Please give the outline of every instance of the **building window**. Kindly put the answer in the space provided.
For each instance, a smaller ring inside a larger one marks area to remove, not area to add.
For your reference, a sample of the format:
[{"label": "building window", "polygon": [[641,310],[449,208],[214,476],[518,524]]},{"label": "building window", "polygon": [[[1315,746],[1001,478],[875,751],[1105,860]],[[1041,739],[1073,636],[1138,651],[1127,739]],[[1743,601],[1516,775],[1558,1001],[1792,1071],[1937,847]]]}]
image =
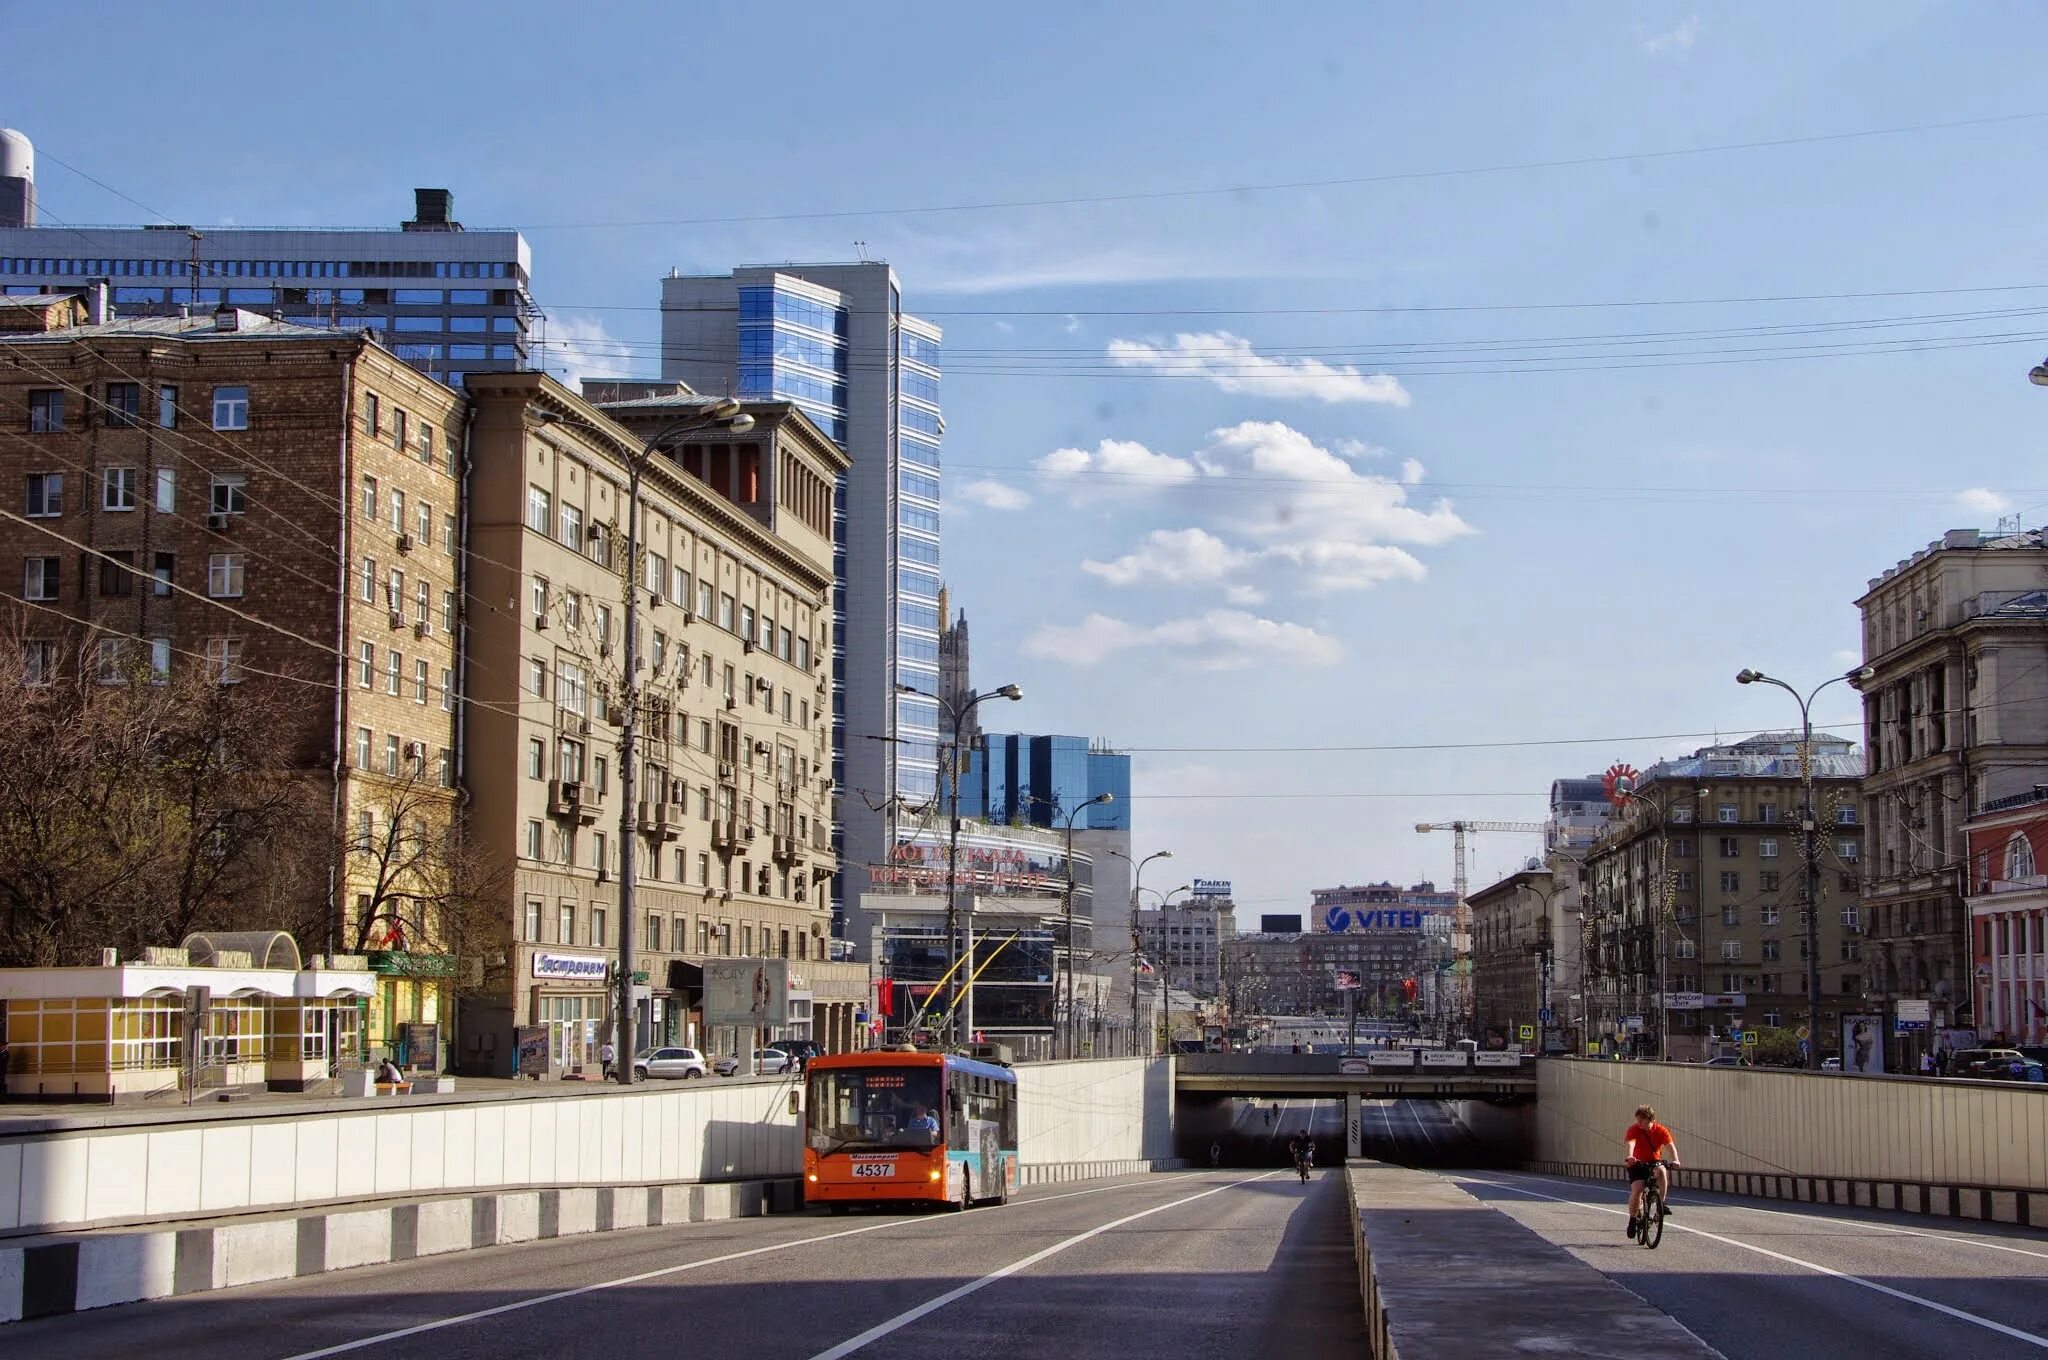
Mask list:
[{"label": "building window", "polygon": [[244,592],[244,555],[240,553],[210,554],[208,572],[208,593],[211,598],[240,598]]},{"label": "building window", "polygon": [[384,772],[390,776],[397,776],[400,772],[400,740],[396,734],[387,734],[385,741],[385,751]]},{"label": "building window", "polygon": [[1759,872],[1759,890],[1767,892],[1774,892],[1779,890],[1780,884],[1780,876],[1776,870]]},{"label": "building window", "polygon": [[1854,862],[1858,860],[1860,852],[1859,842],[1852,840],[1844,840],[1839,843],[1838,852],[1840,859],[1847,862]]},{"label": "building window", "polygon": [[1674,858],[1691,858],[1694,852],[1693,840],[1689,837],[1676,837],[1671,842],[1671,853]]},{"label": "building window", "polygon": [[206,640],[205,655],[208,677],[211,682],[223,685],[239,683],[242,678],[241,670],[242,640],[237,638],[214,638]]},{"label": "building window", "polygon": [[30,600],[53,600],[57,598],[59,589],[59,559],[55,557],[30,557],[25,560],[24,598]]},{"label": "building window", "polygon": [[424,501],[419,503],[416,517],[417,523],[416,537],[422,550],[432,543],[434,517],[432,504]]},{"label": "building window", "polygon": [[1717,819],[1720,823],[1727,824],[1736,823],[1739,819],[1737,806],[1728,804],[1722,804],[1717,806]]},{"label": "building window", "polygon": [[423,659],[417,659],[414,664],[414,702],[423,706],[428,700],[430,685],[430,670],[428,662]]},{"label": "building window", "polygon": [[133,569],[134,555],[132,551],[121,550],[100,553],[99,592],[102,596],[125,596],[133,593]]},{"label": "building window", "polygon": [[1726,940],[1721,942],[1720,949],[1720,957],[1725,961],[1739,961],[1742,957],[1742,942],[1738,940]]},{"label": "building window", "polygon": [[211,483],[210,514],[244,514],[247,508],[246,493],[247,475],[241,472],[212,473]]},{"label": "building window", "polygon": [[373,393],[365,395],[365,422],[369,431],[373,434],[381,432],[381,404],[379,396]]},{"label": "building window", "polygon": [[374,687],[375,665],[375,649],[372,643],[366,641],[359,644],[358,673],[358,685],[364,689],[370,689]]},{"label": "building window", "polygon": [[[2036,863],[2030,840],[2023,832],[2015,832],[2007,841],[2004,850],[2004,868],[2003,879],[2008,882],[2017,882],[2035,877]],[[1845,854],[1843,858],[1854,858]]]},{"label": "building window", "polygon": [[1735,837],[1725,836],[1718,838],[1719,845],[1718,849],[1719,857],[1726,858],[1735,858],[1740,856],[1740,846],[1739,839]]},{"label": "building window", "polygon": [[141,389],[140,384],[132,382],[115,382],[107,384],[104,407],[104,421],[107,426],[118,428],[132,428],[140,423]]},{"label": "building window", "polygon": [[526,825],[524,853],[526,858],[537,861],[542,860],[543,850],[543,823],[537,819],[530,819]]},{"label": "building window", "polygon": [[96,678],[100,684],[120,684],[125,682],[125,651],[124,640],[119,638],[103,637],[96,640]]},{"label": "building window", "polygon": [[175,555],[167,552],[156,552],[153,558],[153,570],[152,593],[158,597],[169,597],[173,592],[173,581],[175,569]]},{"label": "building window", "polygon": [[539,738],[529,739],[527,752],[526,771],[528,778],[538,780],[545,777],[545,745]]},{"label": "building window", "polygon": [[575,941],[575,907],[573,902],[561,901],[558,906],[557,942],[566,945],[573,945]]},{"label": "building window", "polygon": [[552,510],[550,493],[541,487],[529,485],[527,527],[543,534],[548,533],[551,527]]},{"label": "building window", "polygon": [[530,589],[530,606],[534,628],[546,628],[549,588],[545,578],[537,577],[532,578]]},{"label": "building window", "polygon": [[371,767],[373,735],[369,727],[358,727],[356,734],[355,753],[355,764],[358,769],[367,770]]},{"label": "building window", "polygon": [[409,431],[409,414],[401,408],[396,408],[394,412],[393,439],[394,447],[401,451],[405,450],[407,444]]},{"label": "building window", "polygon": [[590,909],[590,938],[589,942],[592,947],[602,948],[606,946],[607,924],[607,911],[602,905],[593,904]]},{"label": "building window", "polygon": [[56,643],[45,640],[32,640],[23,645],[23,672],[25,684],[34,685],[48,684],[54,679],[56,663]]},{"label": "building window", "polygon": [[171,467],[158,467],[154,477],[155,485],[154,502],[156,511],[163,514],[172,514],[175,508],[176,470]]},{"label": "building window", "polygon": [[563,545],[580,552],[583,545],[583,524],[581,508],[565,502],[560,508],[560,540]]},{"label": "building window", "polygon": [[361,495],[361,512],[363,517],[373,522],[378,519],[378,483],[375,477],[366,475],[362,478]]},{"label": "building window", "polygon": [[38,389],[29,391],[29,433],[61,433],[64,426],[64,392],[60,389]]},{"label": "building window", "polygon": [[529,941],[538,942],[540,938],[543,904],[540,898],[525,898],[523,920],[523,938]]},{"label": "building window", "polygon": [[1769,859],[1778,857],[1779,851],[1778,841],[1774,838],[1760,838],[1757,843],[1757,853],[1760,858]]},{"label": "building window", "polygon": [[402,490],[394,488],[390,493],[391,517],[391,526],[394,533],[401,534],[405,531],[405,495]]},{"label": "building window", "polygon": [[137,470],[132,467],[110,467],[102,470],[102,507],[104,511],[117,512],[133,511],[136,507],[137,487]]},{"label": "building window", "polygon": [[176,427],[178,410],[178,388],[174,385],[159,385],[157,423],[159,427],[168,429]]},{"label": "building window", "polygon": [[224,386],[213,389],[213,429],[227,431],[240,431],[248,428],[249,406],[248,388],[241,386]]},{"label": "building window", "polygon": [[1853,805],[1836,808],[1836,820],[1839,825],[1856,825],[1858,821],[1857,809]]},{"label": "building window", "polygon": [[61,473],[31,473],[26,476],[26,514],[30,517],[56,517],[62,514],[62,494],[63,478]]},{"label": "building window", "polygon": [[439,697],[440,705],[443,711],[450,712],[454,711],[454,703],[452,683],[452,669],[443,667],[440,673],[439,690]]},{"label": "building window", "polygon": [[1740,892],[1740,873],[1736,871],[1725,871],[1720,874],[1720,890],[1725,893]]}]

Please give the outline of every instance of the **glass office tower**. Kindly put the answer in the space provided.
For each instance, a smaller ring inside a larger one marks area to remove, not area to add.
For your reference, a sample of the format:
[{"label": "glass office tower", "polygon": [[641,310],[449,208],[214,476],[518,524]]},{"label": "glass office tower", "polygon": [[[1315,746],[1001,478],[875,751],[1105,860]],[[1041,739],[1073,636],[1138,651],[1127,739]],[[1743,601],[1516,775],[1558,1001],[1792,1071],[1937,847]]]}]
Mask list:
[{"label": "glass office tower", "polygon": [[939,705],[940,461],[939,328],[902,312],[900,283],[886,262],[757,266],[722,275],[668,276],[662,286],[662,375],[706,393],[794,401],[846,450],[853,465],[837,490],[834,519],[835,573],[832,737],[837,816],[833,833],[842,868],[834,887],[834,933],[863,940],[866,930],[847,931],[847,907],[857,907],[871,867],[886,863],[904,822],[917,825],[935,812],[942,722]]}]

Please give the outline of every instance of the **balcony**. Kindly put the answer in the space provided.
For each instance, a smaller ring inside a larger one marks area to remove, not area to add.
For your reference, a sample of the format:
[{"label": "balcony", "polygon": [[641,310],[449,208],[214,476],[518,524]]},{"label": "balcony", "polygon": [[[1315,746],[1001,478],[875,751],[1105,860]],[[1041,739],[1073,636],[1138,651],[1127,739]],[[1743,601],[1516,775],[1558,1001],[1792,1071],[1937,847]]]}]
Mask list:
[{"label": "balcony", "polygon": [[554,816],[573,818],[580,824],[588,824],[597,820],[601,809],[602,798],[595,788],[581,781],[553,780],[550,784],[550,811]]},{"label": "balcony", "polygon": [[679,837],[681,820],[680,811],[676,806],[665,801],[651,800],[641,800],[637,805],[636,813],[639,830],[644,834],[656,837],[663,841],[673,841]]}]

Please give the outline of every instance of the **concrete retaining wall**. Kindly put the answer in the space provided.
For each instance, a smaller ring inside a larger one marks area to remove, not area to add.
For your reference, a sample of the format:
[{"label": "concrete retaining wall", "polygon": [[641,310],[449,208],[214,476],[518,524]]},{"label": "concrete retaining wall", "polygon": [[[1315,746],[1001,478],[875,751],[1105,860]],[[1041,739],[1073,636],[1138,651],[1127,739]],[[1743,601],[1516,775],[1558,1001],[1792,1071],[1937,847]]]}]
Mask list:
[{"label": "concrete retaining wall", "polygon": [[0,1245],[0,1323],[422,1257],[479,1247],[649,1226],[662,1226],[791,1211],[800,1206],[799,1181],[791,1179],[710,1184],[629,1185],[481,1194],[375,1207],[236,1220],[193,1227],[114,1229],[50,1239],[26,1238]]},{"label": "concrete retaining wall", "polygon": [[734,1180],[798,1175],[801,1171],[800,1115],[792,1109],[793,1083],[764,1081],[731,1083],[692,1082],[514,1098],[437,1097],[256,1107],[215,1113],[151,1112],[40,1121],[42,1127],[0,1133],[0,1238],[97,1226],[183,1220],[331,1203],[430,1196],[450,1191]]},{"label": "concrete retaining wall", "polygon": [[1127,1170],[1096,1170],[1075,1174],[1106,1175],[1150,1168],[1173,1159],[1173,1062],[1171,1058],[1147,1059],[1129,1058],[1028,1064],[1017,1067],[1020,1108],[1020,1154],[1029,1184],[1033,1173],[1059,1166],[1086,1167],[1116,1166]]},{"label": "concrete retaining wall", "polygon": [[1666,1064],[1547,1061],[1540,1065],[1532,1168],[1592,1175],[1617,1174],[1622,1133],[1638,1104],[1651,1104],[1677,1137],[1686,1169],[1682,1182],[1737,1193],[2048,1225],[2048,1088],[1930,1079],[1864,1079],[1843,1075]]}]

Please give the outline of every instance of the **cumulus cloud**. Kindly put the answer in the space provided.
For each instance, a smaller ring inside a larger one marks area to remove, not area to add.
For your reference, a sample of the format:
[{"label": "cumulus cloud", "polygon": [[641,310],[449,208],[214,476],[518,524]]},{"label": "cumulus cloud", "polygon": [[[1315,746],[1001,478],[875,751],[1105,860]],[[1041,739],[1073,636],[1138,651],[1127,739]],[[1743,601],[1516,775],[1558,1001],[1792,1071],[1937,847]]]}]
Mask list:
[{"label": "cumulus cloud", "polygon": [[1269,549],[1267,554],[1293,563],[1306,571],[1306,587],[1315,593],[1368,588],[1389,581],[1422,581],[1426,575],[1425,565],[1410,552],[1394,546],[1323,541],[1284,545]]},{"label": "cumulus cloud", "polygon": [[[1205,476],[1242,480],[1248,492],[1226,499],[1225,519],[1247,533],[1274,542],[1400,543],[1434,546],[1474,532],[1444,498],[1424,509],[1409,503],[1407,489],[1396,479],[1358,471],[1351,463],[1286,425],[1276,422],[1246,422],[1214,432],[1199,458]],[[1403,474],[1421,469],[1411,459]]]},{"label": "cumulus cloud", "polygon": [[1032,503],[1032,497],[1024,491],[994,479],[982,479],[957,487],[954,494],[969,503],[998,511],[1014,511],[1024,509]]},{"label": "cumulus cloud", "polygon": [[1966,489],[1956,494],[1955,501],[1958,507],[1967,513],[1993,519],[2006,515],[2013,509],[2013,503],[2007,496],[1994,490],[1979,487]]},{"label": "cumulus cloud", "polygon": [[1093,452],[1076,448],[1062,448],[1039,458],[1033,463],[1042,473],[1057,479],[1076,479],[1075,487],[1101,494],[1147,491],[1158,487],[1193,481],[1202,471],[1194,460],[1156,453],[1134,441],[1104,439]]},{"label": "cumulus cloud", "polygon": [[1646,38],[1642,44],[1643,50],[1652,55],[1684,53],[1692,47],[1698,36],[1700,25],[1697,15],[1688,16],[1672,30]]},{"label": "cumulus cloud", "polygon": [[1083,570],[1117,586],[1148,585],[1190,585],[1219,582],[1252,564],[1257,554],[1233,547],[1198,527],[1176,530],[1153,530],[1137,550],[1108,562],[1083,561]]},{"label": "cumulus cloud", "polygon": [[1375,403],[1406,407],[1411,396],[1393,375],[1368,374],[1350,365],[1334,366],[1312,357],[1258,355],[1249,340],[1225,331],[1176,334],[1169,343],[1121,339],[1112,340],[1107,347],[1108,360],[1119,367],[1143,369],[1165,376],[1204,379],[1225,393],[1319,400],[1325,403]]},{"label": "cumulus cloud", "polygon": [[1342,648],[1335,640],[1303,625],[1276,620],[1233,609],[1214,609],[1198,615],[1146,626],[1091,612],[1075,625],[1044,625],[1025,638],[1021,648],[1027,655],[1089,667],[1122,652],[1140,650],[1148,656],[1163,655],[1182,665],[1202,670],[1232,670],[1258,663],[1329,665],[1341,659]]},{"label": "cumulus cloud", "polygon": [[1416,459],[1411,457],[1402,460],[1400,480],[1403,484],[1411,486],[1419,484],[1423,479],[1425,472],[1424,466]]}]

